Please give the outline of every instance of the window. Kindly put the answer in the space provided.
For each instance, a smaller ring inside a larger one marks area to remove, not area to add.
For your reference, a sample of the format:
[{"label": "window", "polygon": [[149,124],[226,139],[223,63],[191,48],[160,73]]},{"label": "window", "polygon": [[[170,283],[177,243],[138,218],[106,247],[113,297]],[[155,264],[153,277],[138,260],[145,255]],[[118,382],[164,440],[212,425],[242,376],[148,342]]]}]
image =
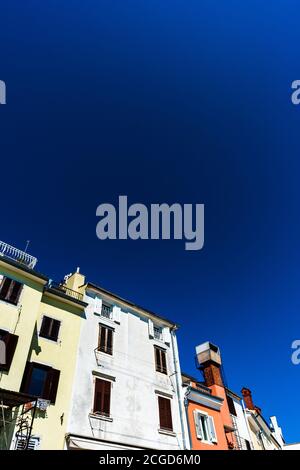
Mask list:
[{"label": "window", "polygon": [[162,327],[155,325],[154,326],[153,330],[154,334],[154,339],[159,340],[157,341],[162,341],[163,339],[163,331]]},{"label": "window", "polygon": [[0,300],[3,300],[12,304],[17,305],[20,295],[22,288],[22,284],[7,277],[3,276],[2,279],[0,277]]},{"label": "window", "polygon": [[217,437],[215,429],[213,417],[208,415],[207,413],[198,411],[199,410],[195,410],[194,413],[194,417],[196,429],[196,433],[197,437],[203,441],[213,443],[217,443]]},{"label": "window", "polygon": [[0,339],[2,342],[2,346],[4,342],[4,347],[0,349],[3,350],[4,355],[5,356],[0,358],[1,359],[0,364],[0,370],[8,372],[10,368],[16,348],[18,340],[18,336],[10,333],[4,330],[0,330]]},{"label": "window", "polygon": [[43,316],[43,318],[39,336],[42,337],[55,341],[57,341],[60,327],[60,321],[51,318],[46,316]]},{"label": "window", "polygon": [[21,435],[17,437],[15,447],[16,450],[26,450],[26,445],[27,447],[27,450],[37,450],[40,444],[40,439],[39,437],[33,436],[30,437],[28,443],[28,447],[27,444],[27,437],[22,435]]},{"label": "window", "polygon": [[110,408],[111,386],[111,382],[100,379],[95,379],[95,391],[94,398],[93,413],[108,417],[110,416]]},{"label": "window", "polygon": [[159,348],[155,346],[154,348],[155,356],[156,371],[161,372],[159,373],[167,374],[167,368],[166,355],[166,351],[163,349]]},{"label": "window", "polygon": [[234,402],[231,396],[227,395],[227,400],[229,411],[231,415],[236,416],[237,414],[235,408]]},{"label": "window", "polygon": [[28,362],[25,369],[21,386],[20,392],[29,394],[41,398],[48,400],[52,403],[55,403],[57,392],[59,379],[60,375],[60,371],[47,366],[35,363],[30,363]]},{"label": "window", "polygon": [[162,430],[173,431],[172,417],[171,408],[171,401],[170,399],[159,396],[158,399],[159,412],[160,428]]},{"label": "window", "polygon": [[99,332],[98,347],[98,351],[104,352],[104,353],[112,355],[113,353],[113,329],[105,326],[103,325],[99,325]]},{"label": "window", "polygon": [[101,312],[101,316],[105,317],[103,318],[111,319],[112,315],[112,307],[113,306],[102,303]]}]

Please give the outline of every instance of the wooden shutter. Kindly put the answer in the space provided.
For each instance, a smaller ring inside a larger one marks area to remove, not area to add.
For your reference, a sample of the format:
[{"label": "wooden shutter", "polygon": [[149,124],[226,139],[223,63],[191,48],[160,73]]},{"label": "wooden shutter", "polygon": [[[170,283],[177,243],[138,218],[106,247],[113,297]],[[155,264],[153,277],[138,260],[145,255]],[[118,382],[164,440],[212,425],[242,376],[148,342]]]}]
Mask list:
[{"label": "wooden shutter", "polygon": [[45,337],[49,337],[51,323],[51,319],[49,317],[45,316],[43,318],[41,327],[40,332],[40,336]]},{"label": "wooden shutter", "polygon": [[111,387],[111,383],[107,381],[100,379],[96,379],[95,384],[95,390],[94,401],[93,412],[98,413],[106,416],[110,416],[110,407]]},{"label": "wooden shutter", "polygon": [[155,346],[154,348],[155,352],[155,359],[156,369],[157,371],[162,373],[167,374],[166,352],[167,351],[162,350],[162,349]]},{"label": "wooden shutter", "polygon": [[60,371],[49,367],[43,393],[42,398],[49,400],[53,404],[55,403],[56,399],[57,392],[60,374]]},{"label": "wooden shutter", "polygon": [[20,295],[22,287],[22,284],[16,281],[12,281],[11,290],[10,288],[9,297],[9,301],[16,305],[18,302]]},{"label": "wooden shutter", "polygon": [[193,415],[194,413],[194,419],[196,431],[196,437],[202,440],[203,439],[203,435],[202,424],[200,418],[200,416],[197,410],[194,410]]},{"label": "wooden shutter", "polygon": [[5,357],[6,363],[4,364],[0,364],[0,369],[2,370],[9,371],[13,358],[16,348],[18,340],[18,336],[5,331],[4,330],[0,330],[0,338],[4,341],[5,345]]},{"label": "wooden shutter", "polygon": [[113,354],[113,330],[110,328],[106,327],[102,325],[99,325],[99,334],[98,349],[101,351],[111,355]]},{"label": "wooden shutter", "polygon": [[33,364],[29,362],[27,362],[25,368],[23,376],[21,385],[20,390],[21,393],[27,393],[28,391],[29,386],[31,378],[33,366]]},{"label": "wooden shutter", "polygon": [[158,399],[159,410],[160,426],[161,429],[169,430],[173,430],[172,418],[171,409],[171,403],[170,399],[169,399],[159,396]]},{"label": "wooden shutter", "polygon": [[214,421],[212,416],[208,416],[208,426],[209,430],[210,438],[212,442],[217,443],[217,437],[215,427],[214,425]]},{"label": "wooden shutter", "polygon": [[113,333],[112,329],[108,328],[107,329],[107,353],[112,355],[113,341]]},{"label": "wooden shutter", "polygon": [[5,300],[9,289],[11,284],[11,279],[4,277],[4,279],[2,281],[0,293],[0,298],[4,300]]}]

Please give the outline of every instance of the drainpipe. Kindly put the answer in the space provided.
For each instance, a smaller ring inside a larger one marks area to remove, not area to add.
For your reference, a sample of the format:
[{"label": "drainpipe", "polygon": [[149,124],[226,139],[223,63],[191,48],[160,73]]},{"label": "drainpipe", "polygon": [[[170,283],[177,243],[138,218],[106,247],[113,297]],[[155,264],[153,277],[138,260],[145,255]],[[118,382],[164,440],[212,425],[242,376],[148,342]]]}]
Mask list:
[{"label": "drainpipe", "polygon": [[184,403],[182,390],[181,377],[181,373],[179,365],[179,358],[177,344],[175,340],[175,336],[176,326],[171,328],[171,338],[173,353],[174,372],[176,384],[177,395],[179,411],[181,428],[183,444],[183,449],[185,450],[190,448],[188,443],[186,441],[186,431],[184,422],[185,420]]},{"label": "drainpipe", "polygon": [[250,445],[251,446],[251,450],[254,450],[254,446],[252,440],[250,431],[249,424],[246,412],[245,404],[243,398],[241,401],[243,413],[245,420],[248,433]]},{"label": "drainpipe", "polygon": [[184,396],[185,415],[186,417],[187,426],[189,439],[190,444],[190,448],[192,448],[192,439],[190,427],[189,423],[188,408],[188,397],[190,393],[190,386],[188,386]]}]

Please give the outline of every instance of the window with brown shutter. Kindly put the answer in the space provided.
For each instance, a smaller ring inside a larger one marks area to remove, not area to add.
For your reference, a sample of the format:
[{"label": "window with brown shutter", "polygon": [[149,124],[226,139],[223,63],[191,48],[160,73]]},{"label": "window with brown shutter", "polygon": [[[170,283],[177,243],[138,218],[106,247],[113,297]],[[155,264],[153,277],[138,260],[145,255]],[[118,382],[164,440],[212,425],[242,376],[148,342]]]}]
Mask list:
[{"label": "window with brown shutter", "polygon": [[12,304],[17,305],[20,295],[22,289],[22,285],[20,282],[16,281],[4,276],[1,282],[0,287],[0,300],[3,300]]},{"label": "window with brown shutter", "polygon": [[23,376],[20,392],[25,393],[41,398],[48,400],[54,404],[56,399],[57,392],[60,374],[60,371],[50,367],[35,363],[31,363],[27,362]]},{"label": "window with brown shutter", "polygon": [[100,379],[95,379],[95,391],[94,398],[93,413],[101,415],[108,417],[110,416],[110,409],[111,387],[111,382]]},{"label": "window with brown shutter", "polygon": [[156,346],[154,346],[155,359],[156,371],[161,372],[159,373],[167,374],[167,368],[166,351],[163,349]]},{"label": "window with brown shutter", "polygon": [[52,318],[45,316],[43,316],[43,318],[40,331],[39,336],[45,338],[55,341],[57,341],[61,322]]},{"label": "window with brown shutter", "polygon": [[171,410],[171,401],[170,399],[159,396],[158,397],[159,415],[160,425],[160,429],[164,430],[173,431],[172,415]]},{"label": "window with brown shutter", "polygon": [[0,330],[0,340],[4,342],[5,346],[5,362],[4,364],[0,364],[0,370],[6,371],[8,372],[10,368],[14,355],[19,337],[4,330]]},{"label": "window with brown shutter", "polygon": [[99,329],[98,350],[107,354],[113,355],[113,329],[100,324]]}]

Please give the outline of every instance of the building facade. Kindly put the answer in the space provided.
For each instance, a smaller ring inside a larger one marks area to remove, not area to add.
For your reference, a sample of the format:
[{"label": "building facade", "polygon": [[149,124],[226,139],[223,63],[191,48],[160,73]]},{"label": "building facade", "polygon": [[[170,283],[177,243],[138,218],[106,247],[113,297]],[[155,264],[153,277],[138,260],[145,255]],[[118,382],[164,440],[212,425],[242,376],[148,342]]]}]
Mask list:
[{"label": "building facade", "polygon": [[184,411],[183,394],[181,386],[181,375],[176,335],[177,325],[165,319],[91,283],[86,283],[83,288],[85,293],[86,311],[86,320],[83,325],[80,338],[76,375],[73,389],[72,406],[67,428],[66,449],[168,449],[173,450],[189,448],[187,427]]},{"label": "building facade", "polygon": [[5,345],[5,356],[0,363],[0,449],[63,449],[69,410],[77,356],[77,349],[81,325],[84,318],[85,303],[81,294],[68,288],[62,283],[57,285],[50,281],[48,277],[38,273],[35,269],[36,259],[8,245],[0,241],[0,342]]}]

